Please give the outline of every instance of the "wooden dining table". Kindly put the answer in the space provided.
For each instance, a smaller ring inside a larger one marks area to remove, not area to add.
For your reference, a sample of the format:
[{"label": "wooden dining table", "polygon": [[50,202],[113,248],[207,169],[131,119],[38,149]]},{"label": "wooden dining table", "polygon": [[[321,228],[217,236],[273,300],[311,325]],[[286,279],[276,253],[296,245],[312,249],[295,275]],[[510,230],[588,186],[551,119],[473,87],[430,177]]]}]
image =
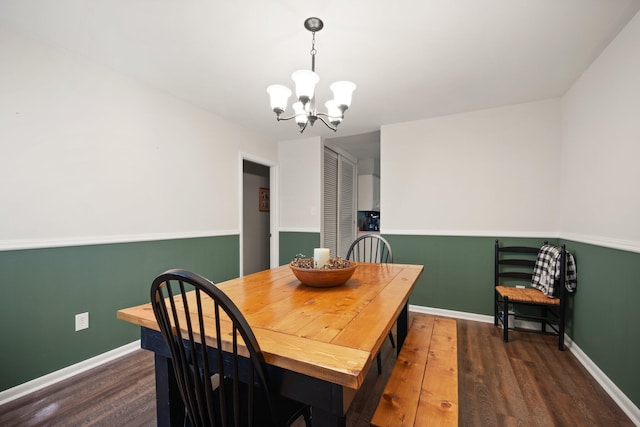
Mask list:
[{"label": "wooden dining table", "polygon": [[[228,295],[248,321],[257,339],[266,361],[272,388],[278,393],[310,405],[315,426],[345,426],[345,415],[356,393],[360,388],[380,349],[392,328],[396,323],[398,352],[402,346],[408,330],[408,299],[424,267],[420,265],[357,263],[358,267],[351,278],[344,285],[328,288],[317,288],[304,285],[294,276],[290,267],[286,265],[216,284]],[[158,425],[174,425],[183,422],[184,409],[175,379],[168,347],[164,343],[150,303],[118,310],[117,318],[141,326],[141,347],[155,353],[156,392]]]}]

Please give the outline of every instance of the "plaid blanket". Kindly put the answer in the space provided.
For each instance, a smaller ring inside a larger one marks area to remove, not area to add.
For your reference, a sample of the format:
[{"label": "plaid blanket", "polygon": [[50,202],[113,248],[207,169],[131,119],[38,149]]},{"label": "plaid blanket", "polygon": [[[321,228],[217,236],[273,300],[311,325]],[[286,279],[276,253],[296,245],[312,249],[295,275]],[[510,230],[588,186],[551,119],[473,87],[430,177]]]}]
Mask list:
[{"label": "plaid blanket", "polygon": [[[560,281],[561,263],[561,249],[551,245],[544,245],[540,250],[538,254],[533,273],[531,286],[542,291],[546,296],[553,297],[555,294],[556,281]],[[565,288],[569,292],[575,292],[577,285],[577,277],[575,261],[572,253],[566,252]]]}]

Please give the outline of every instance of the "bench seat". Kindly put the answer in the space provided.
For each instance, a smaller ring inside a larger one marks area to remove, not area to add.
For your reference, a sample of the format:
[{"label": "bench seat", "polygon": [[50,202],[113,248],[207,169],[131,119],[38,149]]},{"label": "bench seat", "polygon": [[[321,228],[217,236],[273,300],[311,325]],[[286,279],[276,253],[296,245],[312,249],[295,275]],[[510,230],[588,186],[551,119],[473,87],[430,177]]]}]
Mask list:
[{"label": "bench seat", "polygon": [[394,366],[371,422],[371,426],[458,426],[458,379],[457,334],[455,319],[442,318],[425,315],[415,315],[406,339]]}]

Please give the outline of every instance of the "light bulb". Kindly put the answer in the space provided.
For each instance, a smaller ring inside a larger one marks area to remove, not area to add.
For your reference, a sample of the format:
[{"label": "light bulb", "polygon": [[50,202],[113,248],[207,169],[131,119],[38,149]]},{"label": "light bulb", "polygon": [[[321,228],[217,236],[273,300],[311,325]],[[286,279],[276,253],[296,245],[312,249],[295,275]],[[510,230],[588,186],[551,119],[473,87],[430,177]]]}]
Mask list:
[{"label": "light bulb", "polygon": [[331,84],[330,88],[334,95],[334,99],[339,106],[345,111],[350,105],[352,100],[352,94],[356,87],[354,83],[347,81],[338,81]]},{"label": "light bulb", "polygon": [[296,96],[303,104],[307,104],[314,96],[315,86],[319,80],[319,76],[315,72],[307,70],[298,70],[293,73],[291,77],[295,83],[296,89]]},{"label": "light bulb", "polygon": [[291,90],[285,86],[276,84],[268,87],[267,90],[270,96],[270,101],[272,110],[278,115],[285,111],[286,109],[289,96],[292,94]]}]

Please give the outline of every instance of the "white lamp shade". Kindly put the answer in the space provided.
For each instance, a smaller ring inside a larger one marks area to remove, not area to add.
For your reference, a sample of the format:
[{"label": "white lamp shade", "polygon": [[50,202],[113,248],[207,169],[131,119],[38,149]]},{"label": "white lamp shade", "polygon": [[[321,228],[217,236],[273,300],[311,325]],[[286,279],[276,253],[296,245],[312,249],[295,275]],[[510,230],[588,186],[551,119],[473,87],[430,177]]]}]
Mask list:
[{"label": "white lamp shade", "polygon": [[292,105],[294,111],[296,123],[300,124],[304,124],[306,123],[308,119],[307,114],[303,105],[302,102],[297,102]]},{"label": "white lamp shade", "polygon": [[352,98],[352,94],[356,87],[354,83],[347,81],[338,81],[331,84],[330,88],[334,95],[334,100],[338,105],[342,105],[348,107],[350,106]]},{"label": "white lamp shade", "polygon": [[315,86],[319,80],[319,76],[315,72],[308,70],[298,70],[293,73],[291,77],[295,83],[296,89],[296,97],[301,100],[304,99],[308,100],[313,98],[314,94]]},{"label": "white lamp shade", "polygon": [[290,89],[285,86],[281,85],[271,85],[266,89],[270,96],[270,101],[272,110],[282,112],[286,110],[288,99],[292,93]]},{"label": "white lamp shade", "polygon": [[340,123],[342,119],[343,115],[342,111],[340,110],[339,105],[335,100],[330,100],[325,103],[325,106],[327,110],[327,115],[329,116],[329,120],[333,123],[335,122]]}]

